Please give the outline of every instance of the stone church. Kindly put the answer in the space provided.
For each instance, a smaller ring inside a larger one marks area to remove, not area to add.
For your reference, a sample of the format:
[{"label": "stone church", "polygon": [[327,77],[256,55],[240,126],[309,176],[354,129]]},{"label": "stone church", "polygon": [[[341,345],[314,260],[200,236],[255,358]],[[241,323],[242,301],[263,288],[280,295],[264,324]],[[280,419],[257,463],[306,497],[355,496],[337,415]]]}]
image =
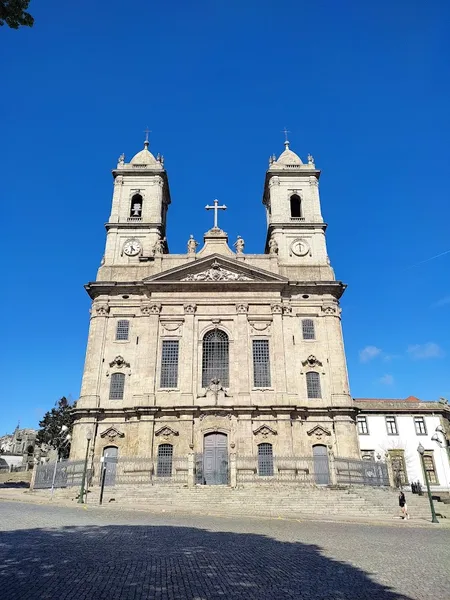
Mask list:
[{"label": "stone church", "polygon": [[346,286],[336,279],[326,250],[326,225],[322,217],[319,194],[319,173],[310,154],[305,164],[290,148],[288,140],[280,157],[271,156],[266,173],[262,203],[268,223],[262,254],[247,254],[243,237],[231,243],[220,225],[220,211],[225,209],[217,200],[207,205],[213,225],[200,244],[190,235],[185,254],[171,254],[166,233],[168,213],[172,201],[163,156],[151,154],[148,142],[128,163],[122,154],[113,172],[114,184],[111,213],[106,226],[106,249],[95,281],[84,286],[93,302],[81,394],[77,404],[71,458],[80,460],[85,455],[88,437],[93,465],[104,455],[118,457],[149,457],[156,466],[154,475],[169,476],[176,457],[196,456],[198,470],[203,470],[202,483],[226,483],[228,457],[267,457],[259,465],[261,475],[272,475],[271,457],[311,457],[330,453],[337,457],[359,458],[355,408],[349,390],[339,300]]}]

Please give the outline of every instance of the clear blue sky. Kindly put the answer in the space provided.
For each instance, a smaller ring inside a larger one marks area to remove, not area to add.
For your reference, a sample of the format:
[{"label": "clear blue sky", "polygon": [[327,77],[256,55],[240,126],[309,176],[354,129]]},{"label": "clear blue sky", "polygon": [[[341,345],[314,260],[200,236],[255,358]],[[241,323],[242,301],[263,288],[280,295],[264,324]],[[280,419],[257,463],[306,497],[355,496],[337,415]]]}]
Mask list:
[{"label": "clear blue sky", "polygon": [[261,197],[268,156],[283,151],[283,127],[289,127],[292,148],[304,158],[311,151],[321,172],[322,211],[328,224],[328,249],[337,276],[349,285],[342,302],[344,331],[352,394],[359,397],[450,397],[450,254],[417,264],[450,249],[449,223],[449,2],[384,0],[374,3],[352,1],[272,2],[265,0],[165,2],[103,0],[70,2],[32,0],[30,10],[36,21],[33,29],[0,30],[0,51],[2,58],[1,194],[3,202],[3,343],[0,434],[13,429],[19,418],[23,426],[33,426],[61,395],[78,398],[89,322],[89,300],[82,284],[94,279],[103,251],[112,190],[111,171],[122,151],[129,158],[142,147],[143,129],[151,127],[151,150],[164,153],[173,197],[168,219],[168,235],[171,252],[183,252],[190,232],[199,240],[211,224],[203,205],[216,197],[230,207],[221,223],[230,236],[243,235],[247,252],[263,252],[266,222]]}]

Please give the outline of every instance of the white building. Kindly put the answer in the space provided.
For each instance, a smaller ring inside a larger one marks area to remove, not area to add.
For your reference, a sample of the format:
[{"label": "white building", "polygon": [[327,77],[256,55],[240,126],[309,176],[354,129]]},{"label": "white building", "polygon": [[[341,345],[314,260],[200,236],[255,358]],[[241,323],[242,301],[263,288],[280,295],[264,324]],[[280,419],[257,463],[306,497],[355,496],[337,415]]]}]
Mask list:
[{"label": "white building", "polygon": [[368,460],[390,460],[395,483],[405,486],[418,481],[425,487],[424,475],[418,450],[420,444],[424,449],[424,462],[428,475],[432,491],[450,491],[450,449],[449,445],[450,435],[450,408],[446,400],[442,399],[438,402],[425,402],[411,396],[404,400],[400,399],[374,399],[356,398],[355,403],[360,410],[357,420],[361,457]]}]

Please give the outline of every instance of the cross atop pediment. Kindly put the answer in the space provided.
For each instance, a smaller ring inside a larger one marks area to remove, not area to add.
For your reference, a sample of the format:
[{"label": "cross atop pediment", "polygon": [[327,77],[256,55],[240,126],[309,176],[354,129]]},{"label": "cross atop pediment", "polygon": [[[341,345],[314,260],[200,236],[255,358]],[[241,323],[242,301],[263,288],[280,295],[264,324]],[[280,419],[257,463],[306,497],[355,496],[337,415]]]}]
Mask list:
[{"label": "cross atop pediment", "polygon": [[226,205],[219,206],[218,204],[219,202],[216,198],[214,201],[214,206],[206,205],[205,208],[207,210],[213,210],[214,212],[214,224],[213,229],[219,229],[218,224],[218,210],[225,210],[227,209]]}]

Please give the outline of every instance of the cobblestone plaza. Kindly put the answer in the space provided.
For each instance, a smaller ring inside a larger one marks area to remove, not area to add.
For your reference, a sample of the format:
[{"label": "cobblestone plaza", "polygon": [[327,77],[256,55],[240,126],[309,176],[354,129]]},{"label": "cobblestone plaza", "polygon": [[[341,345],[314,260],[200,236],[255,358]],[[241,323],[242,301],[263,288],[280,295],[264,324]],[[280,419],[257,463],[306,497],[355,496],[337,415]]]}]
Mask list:
[{"label": "cobblestone plaza", "polygon": [[277,600],[288,599],[343,600],[440,600],[450,597],[448,566],[450,562],[449,529],[444,526],[418,526],[408,521],[392,525],[336,523],[278,519],[200,516],[174,516],[76,506],[70,507],[34,505],[17,502],[0,502],[0,596],[2,600],[144,600],[208,600],[219,599]]}]

